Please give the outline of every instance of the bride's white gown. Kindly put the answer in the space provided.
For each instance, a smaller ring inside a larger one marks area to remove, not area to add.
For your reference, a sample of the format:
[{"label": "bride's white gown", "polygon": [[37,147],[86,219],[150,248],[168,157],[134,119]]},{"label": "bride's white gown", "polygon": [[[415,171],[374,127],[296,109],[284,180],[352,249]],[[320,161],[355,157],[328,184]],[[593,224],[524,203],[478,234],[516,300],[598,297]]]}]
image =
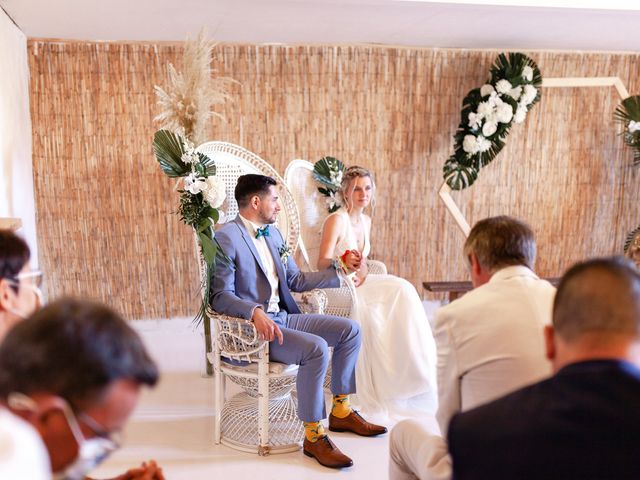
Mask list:
[{"label": "bride's white gown", "polygon": [[[424,308],[413,285],[401,278],[391,275],[372,275],[367,276],[364,283],[356,288],[357,300],[352,316],[360,324],[362,333],[362,345],[356,368],[356,379],[357,393],[352,402],[367,412],[381,411],[389,414],[410,415],[417,413],[435,413],[437,405],[436,370],[436,346]],[[339,236],[334,255],[342,255],[346,250],[359,249],[347,211],[340,210],[331,215],[342,215],[343,230]],[[369,256],[370,242],[365,228],[363,256]]]}]

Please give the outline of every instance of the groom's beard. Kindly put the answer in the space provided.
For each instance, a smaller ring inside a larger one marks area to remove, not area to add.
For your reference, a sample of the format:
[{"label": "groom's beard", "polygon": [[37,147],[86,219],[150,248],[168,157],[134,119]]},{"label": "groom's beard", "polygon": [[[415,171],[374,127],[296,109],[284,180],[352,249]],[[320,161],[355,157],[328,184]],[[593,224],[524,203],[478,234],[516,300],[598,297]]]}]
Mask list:
[{"label": "groom's beard", "polygon": [[271,217],[268,216],[261,212],[260,215],[260,219],[261,223],[266,224],[274,224],[276,223],[279,212],[273,213]]}]

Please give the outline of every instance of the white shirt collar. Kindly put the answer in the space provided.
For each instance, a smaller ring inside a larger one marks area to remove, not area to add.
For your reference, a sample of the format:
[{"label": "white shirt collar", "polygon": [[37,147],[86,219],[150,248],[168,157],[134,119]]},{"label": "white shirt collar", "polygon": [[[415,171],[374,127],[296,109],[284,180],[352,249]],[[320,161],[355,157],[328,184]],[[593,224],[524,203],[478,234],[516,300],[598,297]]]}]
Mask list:
[{"label": "white shirt collar", "polygon": [[503,280],[518,276],[525,276],[537,279],[539,278],[532,270],[527,267],[523,265],[515,265],[503,268],[493,274],[488,282]]}]

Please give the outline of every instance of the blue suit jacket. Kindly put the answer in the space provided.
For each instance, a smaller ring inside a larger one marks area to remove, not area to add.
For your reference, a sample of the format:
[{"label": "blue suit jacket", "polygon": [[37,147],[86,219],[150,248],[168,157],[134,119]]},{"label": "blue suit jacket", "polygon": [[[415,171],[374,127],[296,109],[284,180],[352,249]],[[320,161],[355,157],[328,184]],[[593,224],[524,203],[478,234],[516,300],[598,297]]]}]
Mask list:
[{"label": "blue suit jacket", "polygon": [[453,464],[453,476],[455,480],[507,480],[548,479],[572,480],[640,479],[640,370],[632,364],[614,360],[600,360],[570,364],[549,379],[524,388],[490,403],[454,416],[449,425],[448,442]]},{"label": "blue suit jacket", "polygon": [[[216,312],[250,320],[255,306],[262,306],[266,312],[271,292],[271,288],[266,273],[252,239],[239,216],[226,224],[215,234],[222,249],[231,261],[232,267],[222,261],[217,261],[212,284],[211,306]],[[316,272],[301,272],[291,255],[285,263],[281,260],[279,250],[285,243],[281,234],[275,226],[270,225],[270,235],[265,240],[273,257],[279,281],[280,308],[290,313],[301,313],[290,292],[300,292],[318,288],[339,288],[340,280],[334,268]]]}]

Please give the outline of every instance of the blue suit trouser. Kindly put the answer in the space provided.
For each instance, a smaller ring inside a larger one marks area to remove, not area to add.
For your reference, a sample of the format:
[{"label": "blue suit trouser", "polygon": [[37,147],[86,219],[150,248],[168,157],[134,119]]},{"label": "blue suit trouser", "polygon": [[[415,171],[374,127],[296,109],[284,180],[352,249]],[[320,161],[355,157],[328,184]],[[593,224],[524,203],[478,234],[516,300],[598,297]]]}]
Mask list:
[{"label": "blue suit trouser", "polygon": [[359,325],[351,319],[335,316],[315,314],[289,314],[282,311],[276,314],[269,314],[280,327],[283,335],[283,344],[279,345],[277,339],[269,343],[270,360],[286,364],[295,364],[299,365],[296,383],[298,400],[298,417],[305,422],[313,422],[326,418],[326,408],[324,398],[323,385],[330,357],[329,348],[333,346],[331,388],[332,394],[351,394],[356,392],[355,367],[361,344],[361,335]]}]

